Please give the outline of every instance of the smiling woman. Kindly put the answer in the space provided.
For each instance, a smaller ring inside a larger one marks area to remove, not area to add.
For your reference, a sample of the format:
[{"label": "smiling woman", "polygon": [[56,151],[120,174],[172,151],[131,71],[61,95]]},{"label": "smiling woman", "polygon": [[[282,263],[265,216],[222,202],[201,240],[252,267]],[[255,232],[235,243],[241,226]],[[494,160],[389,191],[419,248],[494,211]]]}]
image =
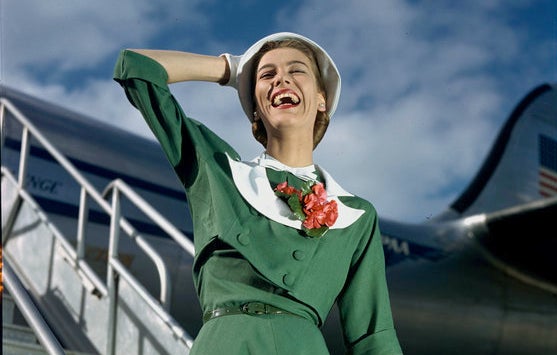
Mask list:
[{"label": "smiling woman", "polygon": [[[313,134],[317,111],[325,111],[324,96],[316,85],[315,74],[305,65],[288,61],[290,57],[305,57],[302,53],[294,49],[288,49],[284,48],[271,51],[264,57],[258,73],[255,88],[256,105],[254,112],[253,130],[257,133],[256,137],[264,146],[269,154],[282,161],[288,156],[294,157],[300,161],[290,161],[286,164],[302,166],[312,164],[312,151],[315,145]],[[293,147],[306,154],[304,156],[297,156],[287,152],[278,151],[281,146]],[[284,145],[284,138],[299,144],[297,145]],[[270,61],[276,63],[272,67],[266,64]],[[307,145],[307,149],[299,145]]]},{"label": "smiling woman", "polygon": [[[328,350],[319,328],[336,301],[339,308],[347,352],[354,354],[401,354],[393,323],[385,277],[384,257],[376,212],[370,203],[345,191],[323,168],[313,163],[313,150],[321,139],[336,108],[340,92],[340,77],[332,59],[318,44],[302,36],[291,33],[279,33],[259,40],[241,56],[225,55],[214,57],[176,51],[123,50],[115,67],[115,80],[122,85],[130,102],[140,111],[160,143],[185,188],[193,219],[196,253],[193,269],[195,283],[204,314],[204,323],[193,345],[191,354],[327,354]],[[203,80],[237,88],[241,105],[253,126],[254,137],[265,146],[265,151],[252,161],[242,161],[235,150],[201,123],[186,116],[169,90],[168,82]]]}]

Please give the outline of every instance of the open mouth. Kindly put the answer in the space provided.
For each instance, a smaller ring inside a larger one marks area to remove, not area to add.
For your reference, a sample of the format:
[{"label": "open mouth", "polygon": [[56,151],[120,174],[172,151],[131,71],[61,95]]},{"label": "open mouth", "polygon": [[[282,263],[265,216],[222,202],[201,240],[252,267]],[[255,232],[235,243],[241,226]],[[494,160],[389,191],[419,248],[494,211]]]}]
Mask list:
[{"label": "open mouth", "polygon": [[299,104],[300,103],[300,99],[295,93],[291,91],[286,91],[288,92],[279,92],[275,94],[275,95],[272,99],[272,106],[274,107],[278,107],[286,105],[290,106],[294,106]]}]

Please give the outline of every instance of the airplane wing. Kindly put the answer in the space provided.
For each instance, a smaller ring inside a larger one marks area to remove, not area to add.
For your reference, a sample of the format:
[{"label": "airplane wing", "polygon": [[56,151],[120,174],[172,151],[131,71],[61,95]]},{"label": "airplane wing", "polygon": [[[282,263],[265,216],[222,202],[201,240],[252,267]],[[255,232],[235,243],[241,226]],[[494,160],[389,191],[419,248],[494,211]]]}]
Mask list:
[{"label": "airplane wing", "polygon": [[557,259],[554,254],[557,249],[557,233],[555,233],[555,220],[557,216],[557,196],[490,213],[469,217],[469,221],[480,221],[484,222],[472,226],[473,234],[490,262],[503,271],[523,281],[557,293]]}]

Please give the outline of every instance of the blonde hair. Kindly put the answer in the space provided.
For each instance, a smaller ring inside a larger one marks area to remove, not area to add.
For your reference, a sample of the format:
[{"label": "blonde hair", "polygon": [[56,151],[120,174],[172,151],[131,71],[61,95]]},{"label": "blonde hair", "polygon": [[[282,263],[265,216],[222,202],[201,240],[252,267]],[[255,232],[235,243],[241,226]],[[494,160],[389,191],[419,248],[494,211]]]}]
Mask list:
[{"label": "blonde hair", "polygon": [[[274,41],[266,42],[254,56],[254,71],[256,71],[262,57],[269,51],[280,48],[293,48],[298,50],[305,54],[310,60],[313,72],[315,73],[318,88],[323,95],[326,95],[325,85],[319,69],[315,54],[309,46],[302,42],[294,39],[288,40]],[[325,111],[318,111],[316,117],[313,132],[313,148],[315,149],[323,137],[328,127],[330,120],[329,114]],[[252,133],[256,140],[262,144],[266,149],[267,143],[267,133],[262,121],[260,119],[252,121]],[[256,103],[256,99],[254,98],[253,102]],[[252,88],[255,84],[254,81]],[[255,107],[252,109],[255,111]]]}]

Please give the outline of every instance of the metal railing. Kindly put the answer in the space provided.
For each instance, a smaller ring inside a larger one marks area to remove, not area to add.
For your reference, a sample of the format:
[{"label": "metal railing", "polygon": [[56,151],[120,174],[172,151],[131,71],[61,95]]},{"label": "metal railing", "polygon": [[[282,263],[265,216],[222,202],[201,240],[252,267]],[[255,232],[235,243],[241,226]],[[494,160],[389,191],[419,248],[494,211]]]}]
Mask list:
[{"label": "metal railing", "polygon": [[[93,285],[92,292],[99,297],[109,296],[110,308],[108,331],[107,353],[111,355],[114,351],[117,284],[119,277],[124,278],[139,295],[169,327],[178,338],[183,340],[190,348],[193,340],[166,312],[170,306],[171,287],[169,274],[164,261],[156,251],[133,227],[120,213],[120,193],[124,195],[138,208],[190,254],[194,256],[194,247],[192,242],[120,179],[110,183],[102,196],[95,188],[73,165],[65,156],[58,151],[22,113],[8,99],[0,98],[0,124],[2,128],[2,147],[4,147],[6,110],[10,111],[13,116],[22,126],[21,145],[17,183],[18,189],[18,199],[8,218],[13,223],[18,206],[21,202],[20,193],[25,192],[26,177],[31,137],[35,138],[80,186],[79,211],[77,229],[77,244],[75,248],[59,233],[54,233],[69,257],[69,261],[82,277],[86,278],[84,286]],[[84,260],[87,219],[90,199],[97,203],[103,211],[110,216],[110,233],[107,268],[107,287],[102,283]],[[119,230],[124,231],[145,253],[154,263],[159,274],[160,282],[159,305],[118,259]],[[112,193],[112,204],[108,203],[105,198]],[[11,227],[6,231],[2,231],[3,242]]]},{"label": "metal railing", "polygon": [[39,341],[45,348],[49,354],[61,355],[65,354],[64,350],[44,320],[42,316],[29,296],[21,283],[17,277],[13,272],[9,263],[7,260],[3,260],[2,275],[4,284],[27,322],[33,330]]},{"label": "metal railing", "polygon": [[[131,224],[121,217],[121,194],[128,198],[143,213],[150,218],[180,245],[193,256],[195,253],[193,243],[183,235],[180,231],[149,204],[138,194],[119,178],[109,184],[103,193],[104,198],[112,194],[112,204],[108,258],[108,289],[111,298],[115,296],[117,275],[124,277],[129,284],[141,295],[146,294],[144,289],[128,271],[118,258],[119,231],[121,227],[151,258],[155,264],[161,276],[161,292],[160,299],[163,309],[149,297],[142,297],[157,314],[162,319],[167,323],[180,338],[186,336],[186,344],[191,347],[193,340],[187,336],[180,326],[169,317],[167,312],[170,306],[171,287],[169,274],[165,264],[158,254],[142,236],[138,234]],[[114,327],[116,314],[115,302],[111,302],[110,306],[109,327]],[[113,346],[115,340],[109,338],[109,346]],[[114,335],[114,332],[108,333]]]}]

